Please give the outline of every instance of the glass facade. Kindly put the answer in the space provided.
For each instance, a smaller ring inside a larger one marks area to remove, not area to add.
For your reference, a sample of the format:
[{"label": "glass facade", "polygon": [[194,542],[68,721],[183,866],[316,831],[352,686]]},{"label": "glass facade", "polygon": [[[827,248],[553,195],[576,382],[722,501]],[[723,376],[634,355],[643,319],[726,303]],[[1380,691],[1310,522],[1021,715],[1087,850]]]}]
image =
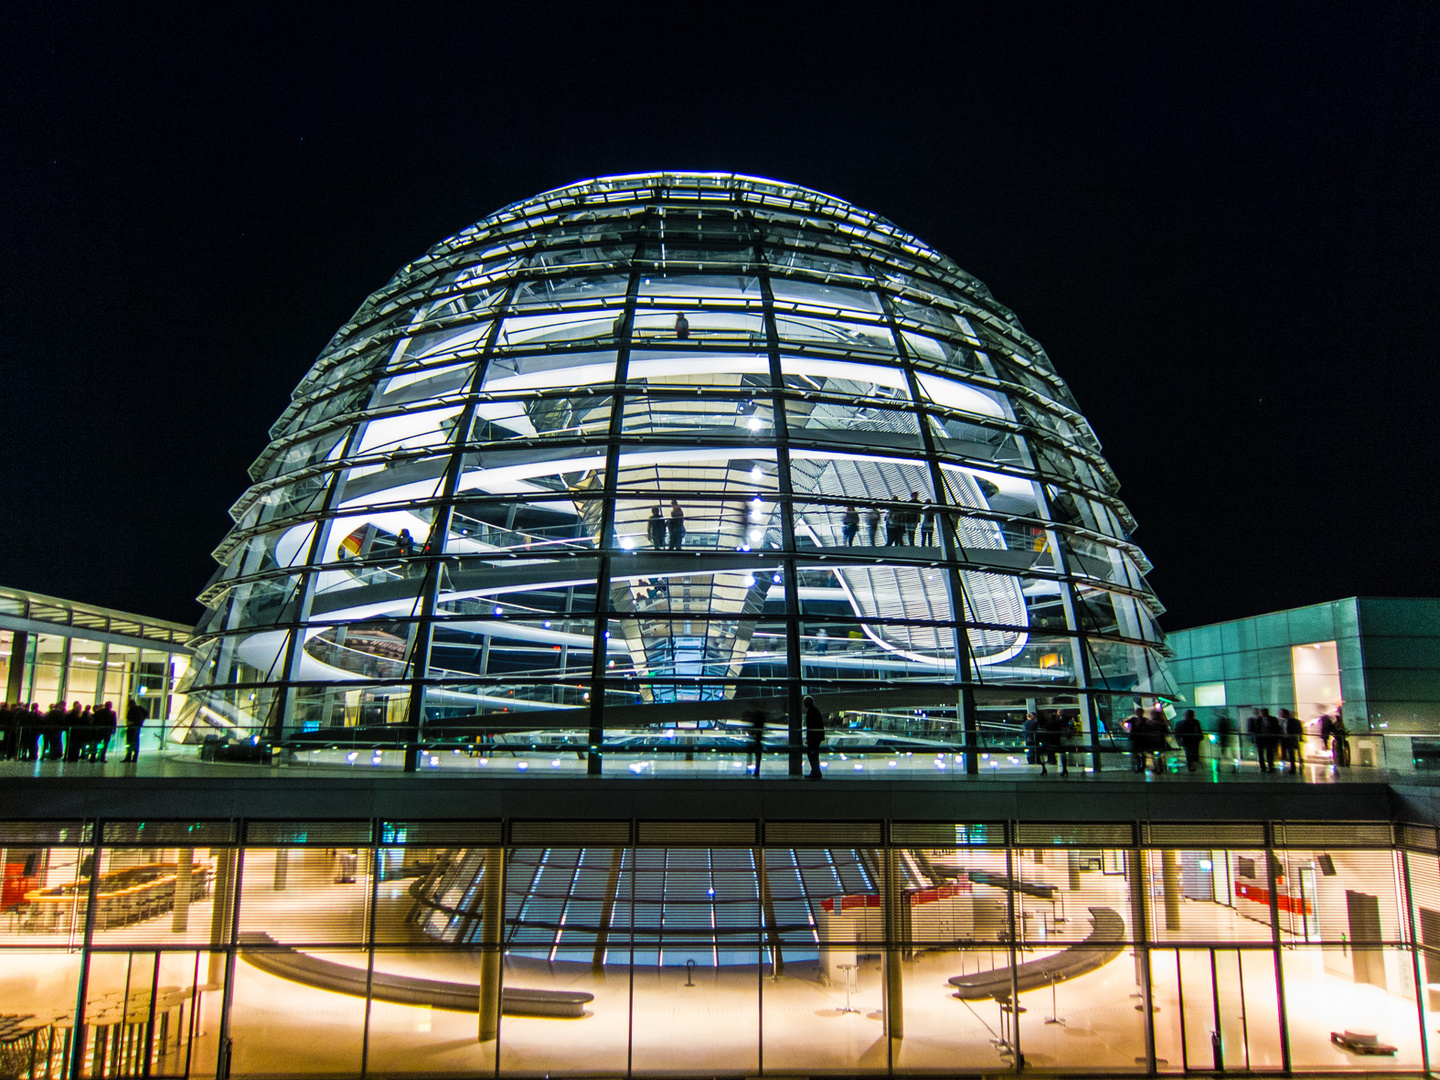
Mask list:
[{"label": "glass facade", "polygon": [[987,732],[1016,731],[1027,707],[1057,710],[1096,753],[1111,700],[1166,690],[1149,568],[1098,442],[1043,350],[983,285],[925,244],[877,216],[805,188],[727,174],[653,174],[589,180],[510,206],[431,249],[365,302],[300,383],[232,512],[236,525],[216,551],[221,568],[205,591],[182,735],[267,742],[301,754],[335,748],[401,753],[407,767],[448,767],[457,748],[587,768],[743,768],[746,711],[763,710],[796,769],[801,694],[838,719],[858,757],[894,747],[961,753],[973,772]]},{"label": "glass facade", "polygon": [[128,700],[140,701],[158,730],[179,711],[175,695],[177,685],[189,666],[189,626],[0,586],[0,684],[5,702],[27,705],[33,702],[45,709],[61,701],[92,709],[111,701],[122,713]]},{"label": "glass facade", "polygon": [[1038,1070],[1102,1075],[1201,1072],[1423,1072],[1431,1066],[1440,983],[1440,877],[1434,828],[1380,822],[1151,824],[710,822],[57,821],[1,824],[0,1061],[8,1076],[113,1076],[951,1074]]},{"label": "glass facade", "polygon": [[1174,655],[1167,666],[1182,699],[1195,706],[1202,722],[1212,730],[1222,715],[1240,719],[1253,707],[1288,708],[1305,723],[1304,753],[1313,763],[1327,763],[1330,757],[1320,739],[1319,717],[1342,706],[1348,731],[1355,737],[1350,762],[1357,767],[1431,771],[1440,766],[1440,681],[1440,600],[1429,598],[1358,598],[1330,602],[1169,633],[1165,643]]}]

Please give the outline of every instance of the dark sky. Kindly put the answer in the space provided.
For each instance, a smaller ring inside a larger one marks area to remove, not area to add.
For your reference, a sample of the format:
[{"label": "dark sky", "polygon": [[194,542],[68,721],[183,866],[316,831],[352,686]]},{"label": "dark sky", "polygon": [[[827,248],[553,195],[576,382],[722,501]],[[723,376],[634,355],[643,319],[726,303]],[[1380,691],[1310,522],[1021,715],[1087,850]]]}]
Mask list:
[{"label": "dark sky", "polygon": [[1045,347],[1091,421],[1136,516],[1169,629],[1351,595],[1440,595],[1437,386],[1440,8],[1433,4],[979,6],[943,16],[893,14],[905,5],[207,5],[12,3],[0,17],[0,272],[3,282],[0,399],[0,583],[189,622],[246,477],[289,393],[336,328],[405,261],[504,204],[588,175],[664,168],[734,170],[791,180],[850,200],[916,233],[985,281]]}]

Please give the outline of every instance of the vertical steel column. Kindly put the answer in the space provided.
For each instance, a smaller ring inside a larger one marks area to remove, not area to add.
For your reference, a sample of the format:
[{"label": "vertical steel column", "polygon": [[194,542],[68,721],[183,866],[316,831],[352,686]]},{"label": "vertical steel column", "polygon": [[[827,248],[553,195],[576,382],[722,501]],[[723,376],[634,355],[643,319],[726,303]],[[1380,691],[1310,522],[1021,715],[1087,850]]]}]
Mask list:
[{"label": "vertical steel column", "polygon": [[[952,610],[959,718],[964,740],[965,773],[978,776],[980,744],[977,708],[974,695],[973,676],[964,584],[957,565],[965,555],[954,516],[942,509],[936,516]],[[901,331],[891,298],[884,288],[873,266],[867,265],[876,287],[913,403],[930,474],[935,503],[942,508],[949,505],[948,493],[920,383]]]},{"label": "vertical steel column", "polygon": [[768,871],[765,859],[765,850],[762,845],[753,849],[759,897],[765,925],[766,936],[769,940],[772,956],[772,971],[776,977],[782,974],[784,965],[781,941],[773,899],[768,880]]},{"label": "vertical steel column", "polygon": [[[57,681],[56,701],[68,702],[69,671],[72,651],[72,638],[68,635],[63,638],[62,656]],[[137,673],[143,650],[137,647],[137,658],[136,663]]]},{"label": "vertical steel column", "polygon": [[1180,896],[1181,888],[1179,864],[1176,851],[1168,847],[1161,850],[1163,894],[1164,901],[1165,923],[1167,931],[1178,932],[1181,928]]},{"label": "vertical steel column", "polygon": [[367,948],[366,988],[361,1055],[360,1074],[362,1078],[367,1075],[373,995],[373,982],[375,959],[375,930],[379,887],[383,863],[381,842],[384,838],[378,822],[372,822],[372,843],[370,849],[370,861],[371,867],[366,940]]},{"label": "vertical steel column", "polygon": [[[1077,597],[1074,580],[1069,568],[1067,554],[1054,519],[1053,508],[1046,489],[1046,479],[1036,461],[1028,436],[1020,439],[1023,461],[1035,475],[1032,485],[1045,526],[1044,533],[1052,555],[1060,586],[1060,595],[1069,628],[1073,633],[1074,671],[1083,728],[1089,738],[1092,769],[1096,774],[1102,771],[1103,759],[1098,720],[1092,696],[1089,659],[1090,653],[1089,639],[1084,630],[1084,607]],[[1004,407],[1015,424],[1013,409],[1007,400]]]},{"label": "vertical steel column", "polygon": [[106,676],[108,668],[109,642],[103,642],[97,674],[95,694],[93,705],[98,708],[103,704],[105,688]]},{"label": "vertical steel column", "polygon": [[478,1040],[483,1042],[498,1039],[502,1007],[502,986],[503,908],[504,896],[503,885],[505,854],[503,847],[485,849],[481,884],[482,892],[481,943],[478,1018]]},{"label": "vertical steel column", "polygon": [[623,848],[612,848],[611,861],[607,878],[607,884],[602,906],[592,959],[592,971],[599,973],[603,971],[605,956],[607,951],[609,934],[613,919],[613,914],[623,859]]},{"label": "vertical steel column", "polygon": [[[1268,884],[1272,955],[1277,1003],[1277,1012],[1282,1058],[1282,1068],[1287,1073],[1292,1072],[1292,1065],[1288,1034],[1288,1022],[1284,990],[1282,956],[1278,902],[1279,878],[1275,870],[1279,859],[1275,852],[1275,822],[1267,822],[1265,826],[1266,834],[1265,858]],[[1243,1002],[1243,954],[1240,963]]]},{"label": "vertical steel column", "polygon": [[[1012,887],[1006,889],[1006,911],[1008,932],[1007,947],[1010,984],[1008,1003],[1011,1010],[1010,1037],[1010,1049],[1014,1058],[1012,1065],[1015,1071],[1023,1071],[1023,1058],[1019,1028],[1018,973],[1019,939],[1022,922],[1016,918],[1016,890]],[[1010,821],[1006,823],[1007,842],[1006,850],[1006,878],[1012,884],[1016,879],[1016,858],[1021,854],[1020,849],[1014,846],[1019,840],[1018,822]],[[1002,1033],[1004,1028],[1004,1015],[1007,1005],[1005,1000],[997,998],[996,1003],[1000,1010]]]},{"label": "vertical steel column", "polygon": [[85,1033],[85,1008],[88,996],[88,981],[100,872],[101,850],[101,826],[96,820],[92,824],[93,834],[90,848],[91,870],[86,886],[87,901],[81,951],[81,965],[77,988],[72,1030],[73,1034],[67,1076],[81,1078],[84,1065]]},{"label": "vertical steel column", "polygon": [[173,909],[171,925],[171,933],[184,933],[188,928],[188,909],[191,902],[194,848],[182,848],[177,850],[177,870],[173,896]]},{"label": "vertical steel column", "polygon": [[159,732],[158,739],[159,749],[163,750],[165,745],[165,730],[166,724],[171,718],[171,708],[175,686],[173,663],[173,654],[167,650],[164,661],[164,687],[163,710],[159,719]]},{"label": "vertical steel column", "polygon": [[611,566],[621,440],[623,436],[625,389],[639,287],[643,272],[642,262],[651,224],[656,216],[659,202],[664,196],[662,190],[645,210],[630,265],[630,273],[616,335],[616,365],[606,446],[599,533],[595,541],[598,553],[589,709],[587,775],[601,775],[603,766],[604,714],[607,679],[609,614],[612,606],[611,589]]},{"label": "vertical steel column", "polygon": [[1154,1075],[1157,1069],[1153,1019],[1154,1015],[1153,994],[1148,943],[1149,898],[1148,879],[1144,862],[1144,850],[1137,846],[1141,838],[1139,822],[1132,824],[1131,846],[1124,849],[1131,892],[1131,910],[1132,950],[1135,958],[1140,994],[1140,1007],[1144,1020],[1145,1059],[1147,1074]]},{"label": "vertical steel column", "polygon": [[298,669],[302,637],[312,611],[317,572],[315,568],[317,557],[322,559],[328,536],[332,512],[344,486],[343,474],[348,466],[348,460],[361,425],[352,425],[343,442],[343,446],[332,471],[320,512],[313,525],[313,531],[300,572],[293,624],[286,640],[279,699],[271,704],[269,737],[278,742],[292,725],[294,706],[294,682]]},{"label": "vertical steel column", "polygon": [[[1083,628],[1083,605],[1077,601],[1074,584],[1046,488],[1046,480],[1031,448],[1032,438],[1046,439],[1046,435],[1031,428],[1017,419],[1009,394],[1001,394],[1001,406],[1010,422],[1014,425],[1023,466],[1033,474],[1031,485],[1042,520],[1045,524],[1044,532],[1053,558],[1068,627],[1074,634],[1074,672],[1083,728],[1089,736],[1092,771],[1102,772],[1102,747],[1099,736],[1098,720],[1090,690],[1089,643]],[[989,349],[972,349],[992,379],[1002,381],[989,357]]]},{"label": "vertical steel column", "polygon": [[885,938],[883,1011],[884,1031],[890,1040],[901,1040],[904,1035],[903,981],[903,957],[908,945],[905,933],[904,893],[900,886],[900,867],[899,850],[887,843],[882,850],[883,859],[881,880]]},{"label": "vertical steel column", "polygon": [[[453,501],[463,463],[463,447],[468,440],[463,433],[458,435],[457,448],[444,474],[441,502],[437,507],[425,545],[427,560],[416,605],[411,609],[416,613],[415,634],[407,666],[411,681],[404,731],[405,736],[403,766],[404,772],[414,772],[418,769],[419,747],[423,724],[424,698],[433,638],[433,618],[440,587],[444,550],[453,518]],[[463,420],[456,428],[463,432],[473,421],[473,398],[462,414]]]},{"label": "vertical steel column", "polygon": [[779,333],[763,235],[737,188],[735,198],[742,208],[738,211],[750,232],[762,302],[762,318],[765,331],[769,372],[783,549],[781,557],[785,610],[787,673],[787,718],[788,776],[799,777],[804,773],[802,753],[803,738],[801,707],[802,699],[803,660],[800,643],[800,618],[794,521],[795,509],[783,375],[780,359]]},{"label": "vertical steel column", "polygon": [[464,392],[465,402],[454,429],[454,443],[450,459],[443,474],[434,517],[426,543],[426,567],[416,605],[415,635],[406,667],[411,680],[405,725],[404,772],[415,772],[418,766],[419,744],[423,722],[424,693],[428,678],[435,608],[439,592],[445,551],[453,518],[454,501],[463,469],[465,453],[470,443],[478,395],[497,341],[517,287],[512,279],[495,309],[483,349]]},{"label": "vertical steel column", "polygon": [[212,897],[212,914],[209,940],[212,948],[207,974],[207,987],[221,988],[225,965],[225,955],[223,951],[228,948],[231,938],[231,910],[234,904],[239,851],[238,846],[215,849],[217,856],[217,865]]},{"label": "vertical steel column", "polygon": [[7,701],[14,703],[23,703],[25,699],[25,683],[24,679],[29,642],[29,632],[22,630],[17,630],[12,633],[12,643],[9,660],[7,683]]},{"label": "vertical steel column", "polygon": [[1425,1018],[1428,989],[1422,978],[1420,962],[1420,944],[1414,920],[1414,903],[1408,855],[1408,850],[1392,845],[1392,852],[1400,859],[1406,911],[1404,924],[1407,933],[1414,983],[1416,989],[1417,1021],[1419,1025],[1422,1066],[1426,1071],[1430,1071],[1430,1050]]},{"label": "vertical steel column", "polygon": [[1092,770],[1097,774],[1103,769],[1103,753],[1097,713],[1091,691],[1089,638],[1084,629],[1083,605],[1077,600],[1075,587],[1058,531],[1055,527],[1048,498],[1043,498],[1044,483],[1037,482],[1034,487],[1042,493],[1041,509],[1048,524],[1045,533],[1053,555],[1061,586],[1060,593],[1068,624],[1074,635],[1074,668],[1082,726],[1089,739]]},{"label": "vertical steel column", "polygon": [[[212,949],[218,943],[224,950],[218,957],[212,952],[210,984],[216,984],[215,959],[220,959],[223,965],[222,1001],[218,1041],[217,1072],[222,1079],[230,1076],[233,1045],[230,1036],[234,991],[234,976],[237,957],[237,933],[243,863],[239,847],[228,850],[233,861],[224,907],[218,919],[224,926],[223,936],[217,936],[212,929]],[[222,900],[218,883],[212,905],[218,909]],[[241,821],[238,836],[244,836],[244,823]]]}]

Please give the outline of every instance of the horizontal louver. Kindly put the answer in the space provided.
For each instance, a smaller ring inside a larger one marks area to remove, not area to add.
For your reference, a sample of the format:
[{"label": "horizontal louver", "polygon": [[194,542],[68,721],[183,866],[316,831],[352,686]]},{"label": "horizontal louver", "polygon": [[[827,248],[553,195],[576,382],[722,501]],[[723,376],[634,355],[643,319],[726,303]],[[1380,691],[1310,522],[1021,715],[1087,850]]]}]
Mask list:
[{"label": "horizontal louver", "polygon": [[449,846],[496,845],[502,841],[502,828],[499,821],[443,822],[384,822],[381,827],[381,843],[385,845],[403,845],[428,847]]},{"label": "horizontal louver", "polygon": [[754,846],[758,838],[757,822],[639,822],[637,839],[639,844],[653,846]]},{"label": "horizontal louver", "polygon": [[1395,826],[1396,842],[1399,846],[1413,850],[1431,853],[1440,852],[1440,843],[1437,843],[1437,833],[1435,828],[1431,826],[1402,823]]},{"label": "horizontal louver", "polygon": [[1259,847],[1265,845],[1265,832],[1263,823],[1224,823],[1198,822],[1152,824],[1142,825],[1142,842],[1147,845],[1166,847],[1210,848]]},{"label": "horizontal louver", "polygon": [[579,846],[589,844],[612,845],[628,845],[631,841],[630,822],[562,821],[521,821],[510,823],[510,841],[517,845],[563,846]]},{"label": "horizontal louver", "polygon": [[1015,843],[1022,847],[1073,845],[1101,847],[1124,847],[1134,845],[1134,829],[1129,823],[1091,823],[1087,824],[1019,822],[1017,826]]},{"label": "horizontal louver", "polygon": [[93,827],[90,823],[79,821],[52,821],[48,822],[0,822],[0,844],[39,844],[60,845],[83,844],[93,842]]},{"label": "horizontal louver", "polygon": [[1337,823],[1320,822],[1306,823],[1285,822],[1274,824],[1274,842],[1276,846],[1323,848],[1328,847],[1390,847],[1392,843],[1391,826],[1386,822],[1359,822]]},{"label": "horizontal louver", "polygon": [[882,830],[880,822],[766,822],[764,837],[766,845],[773,846],[876,846],[882,843]]},{"label": "horizontal louver", "polygon": [[236,838],[236,825],[228,821],[128,821],[122,822],[108,821],[103,824],[102,839],[105,844],[184,846],[213,846],[234,844]]},{"label": "horizontal louver", "polygon": [[938,847],[947,848],[973,846],[1002,846],[1005,841],[1005,829],[1003,823],[976,824],[957,824],[893,822],[890,827],[890,841],[893,845],[912,847]]},{"label": "horizontal louver", "polygon": [[299,822],[251,821],[246,824],[246,843],[252,845],[291,845],[352,846],[369,844],[372,839],[372,827],[369,821],[331,822]]}]

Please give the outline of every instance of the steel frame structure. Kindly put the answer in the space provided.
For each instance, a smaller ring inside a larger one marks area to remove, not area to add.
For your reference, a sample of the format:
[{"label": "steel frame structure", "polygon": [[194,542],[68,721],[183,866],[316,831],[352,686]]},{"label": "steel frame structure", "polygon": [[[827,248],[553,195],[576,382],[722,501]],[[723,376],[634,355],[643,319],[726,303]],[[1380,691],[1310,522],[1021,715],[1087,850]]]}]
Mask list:
[{"label": "steel frame structure", "polygon": [[1052,706],[1079,724],[1099,760],[1099,727],[1116,701],[1168,690],[1149,567],[1098,441],[1042,349],[982,284],[932,248],[878,216],[806,188],[734,174],[658,173],[587,180],[511,205],[434,247],[370,297],[335,336],[297,388],[255,465],[207,589],[180,734],[287,740],[351,728],[409,753],[455,731],[545,730],[586,755],[591,773],[626,740],[679,725],[726,726],[754,706],[784,720],[792,773],[800,770],[800,699],[956,750],[976,769],[980,712]]}]

